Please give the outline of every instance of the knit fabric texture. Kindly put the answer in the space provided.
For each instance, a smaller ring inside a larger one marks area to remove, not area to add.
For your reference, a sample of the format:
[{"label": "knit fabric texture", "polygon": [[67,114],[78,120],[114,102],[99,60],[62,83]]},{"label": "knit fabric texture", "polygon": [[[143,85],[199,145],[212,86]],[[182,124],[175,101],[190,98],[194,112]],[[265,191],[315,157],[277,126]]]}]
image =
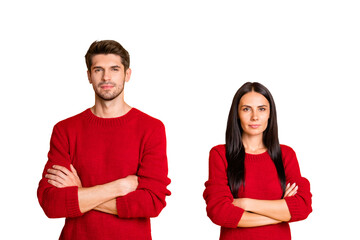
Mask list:
[{"label": "knit fabric texture", "polygon": [[[211,149],[209,160],[209,179],[205,184],[206,188],[203,195],[207,205],[206,209],[209,218],[216,224],[221,226],[220,235],[220,240],[237,239],[287,240],[291,239],[289,224],[286,221],[279,224],[248,228],[244,228],[236,227],[241,218],[244,210],[231,204],[234,199],[228,186],[227,171],[227,165],[225,145],[218,145]],[[267,151],[261,154],[245,154],[245,187],[241,186],[238,193],[238,198],[248,198],[264,200],[272,200],[281,199],[282,195],[282,190],[275,166]],[[282,157],[284,165],[286,178],[286,183],[296,183],[298,186],[298,190],[295,196],[285,198],[288,207],[291,215],[291,221],[297,221],[305,219],[312,211],[311,204],[311,197],[309,181],[301,176],[298,162],[294,150],[287,146],[281,144]]]},{"label": "knit fabric texture", "polygon": [[[132,107],[132,109],[123,116],[115,118],[99,118],[88,109],[77,115],[57,123],[54,127],[50,143],[50,149],[47,162],[37,192],[39,202],[46,215],[51,218],[67,218],[59,239],[104,239],[151,239],[150,217],[157,217],[166,204],[165,197],[171,194],[167,187],[171,180],[167,176],[168,171],[167,162],[165,129],[162,122]],[[70,163],[74,166],[81,180],[83,188],[104,184],[131,175],[137,175],[139,184],[137,190],[116,199],[118,216],[93,210],[82,214],[79,209],[78,196],[78,187],[57,188],[49,184],[45,177],[46,171],[54,165],[60,165],[70,169]]]}]

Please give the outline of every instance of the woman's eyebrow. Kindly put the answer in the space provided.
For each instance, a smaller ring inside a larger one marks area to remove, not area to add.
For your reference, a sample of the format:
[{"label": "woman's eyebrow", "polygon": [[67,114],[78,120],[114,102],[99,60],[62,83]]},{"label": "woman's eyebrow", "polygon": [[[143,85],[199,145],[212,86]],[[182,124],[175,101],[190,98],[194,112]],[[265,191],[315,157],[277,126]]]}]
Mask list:
[{"label": "woman's eyebrow", "polygon": [[251,106],[249,105],[244,104],[244,105],[239,106],[242,107],[250,107],[251,109]]},{"label": "woman's eyebrow", "polygon": [[[239,106],[241,107],[247,107],[251,108],[252,106],[244,104],[244,105]],[[257,106],[258,108],[261,107],[269,107],[266,105],[261,105]]]}]

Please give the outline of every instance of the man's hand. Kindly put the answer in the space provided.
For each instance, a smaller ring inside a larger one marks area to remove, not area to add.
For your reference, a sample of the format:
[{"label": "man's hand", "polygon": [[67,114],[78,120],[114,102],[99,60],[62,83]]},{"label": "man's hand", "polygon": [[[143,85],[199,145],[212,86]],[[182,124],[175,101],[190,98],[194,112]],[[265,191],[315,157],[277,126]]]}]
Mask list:
[{"label": "man's hand", "polygon": [[45,178],[47,178],[49,183],[57,188],[61,188],[73,186],[79,186],[78,192],[79,206],[81,212],[84,213],[93,209],[107,213],[113,214],[117,215],[116,202],[116,197],[124,196],[131,192],[135,191],[138,186],[138,177],[135,175],[130,175],[124,178],[118,179],[112,182],[87,188],[82,188],[82,184],[80,179],[74,167],[70,164],[71,171],[64,167],[55,164],[52,168],[47,170],[48,174],[45,175]]},{"label": "man's hand", "polygon": [[54,165],[53,168],[47,170],[48,174],[45,175],[45,178],[47,178],[49,183],[58,188],[61,188],[73,186],[78,186],[79,188],[83,187],[80,179],[73,165],[70,165],[71,171],[70,171],[66,168],[62,166],[56,165]]},{"label": "man's hand", "polygon": [[130,175],[126,177],[119,179],[115,181],[117,190],[121,191],[119,193],[120,196],[124,196],[131,192],[135,191],[137,189],[138,183],[138,177],[135,175]]},{"label": "man's hand", "polygon": [[[45,175],[49,183],[58,188],[61,188],[73,186],[77,186],[80,188],[83,186],[74,166],[70,164],[71,171],[64,167],[58,165],[54,165],[53,168],[47,170],[48,174]],[[116,180],[112,184],[115,192],[118,192],[118,195],[121,196],[127,195],[129,193],[136,190],[138,185],[138,177],[135,175],[130,175],[126,177]]]}]

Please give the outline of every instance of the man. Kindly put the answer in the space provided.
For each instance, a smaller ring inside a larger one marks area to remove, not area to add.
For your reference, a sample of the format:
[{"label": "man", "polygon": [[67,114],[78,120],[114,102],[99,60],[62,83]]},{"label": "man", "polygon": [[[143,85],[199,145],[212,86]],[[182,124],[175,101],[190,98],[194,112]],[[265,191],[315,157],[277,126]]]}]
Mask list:
[{"label": "man", "polygon": [[150,217],[156,217],[166,205],[165,197],[171,193],[166,188],[170,181],[167,177],[166,139],[164,126],[161,122],[130,106],[124,100],[124,84],[129,81],[131,74],[129,54],[118,42],[110,40],[93,42],[85,56],[88,70],[87,74],[95,92],[95,106],[77,115],[59,122],[54,127],[50,143],[50,149],[47,162],[37,192],[39,202],[45,213],[50,218],[66,217],[65,224],[59,239],[151,239]]}]

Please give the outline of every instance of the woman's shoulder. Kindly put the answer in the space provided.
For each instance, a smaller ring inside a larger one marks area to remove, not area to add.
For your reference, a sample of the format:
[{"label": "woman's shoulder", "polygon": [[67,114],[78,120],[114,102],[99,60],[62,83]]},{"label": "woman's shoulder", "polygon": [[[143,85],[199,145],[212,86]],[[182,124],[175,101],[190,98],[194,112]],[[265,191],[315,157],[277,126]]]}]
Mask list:
[{"label": "woman's shoulder", "polygon": [[211,148],[210,152],[216,151],[220,153],[221,152],[225,152],[226,151],[225,144],[221,144],[217,145]]},{"label": "woman's shoulder", "polygon": [[220,144],[218,145],[217,145],[211,148],[210,153],[209,152],[210,156],[212,156],[217,155],[221,157],[222,158],[226,159],[226,149],[225,144]]},{"label": "woman's shoulder", "polygon": [[210,157],[219,157],[224,160],[226,160],[226,149],[225,144],[221,144],[217,145],[211,148],[210,153],[209,151]]},{"label": "woman's shoulder", "polygon": [[295,154],[295,151],[290,146],[282,144],[280,144],[281,151],[283,155]]},{"label": "woman's shoulder", "polygon": [[298,166],[298,162],[296,154],[294,150],[290,147],[286,145],[281,144],[280,146],[281,148],[282,157],[285,168],[288,166],[290,166],[294,165]]}]

